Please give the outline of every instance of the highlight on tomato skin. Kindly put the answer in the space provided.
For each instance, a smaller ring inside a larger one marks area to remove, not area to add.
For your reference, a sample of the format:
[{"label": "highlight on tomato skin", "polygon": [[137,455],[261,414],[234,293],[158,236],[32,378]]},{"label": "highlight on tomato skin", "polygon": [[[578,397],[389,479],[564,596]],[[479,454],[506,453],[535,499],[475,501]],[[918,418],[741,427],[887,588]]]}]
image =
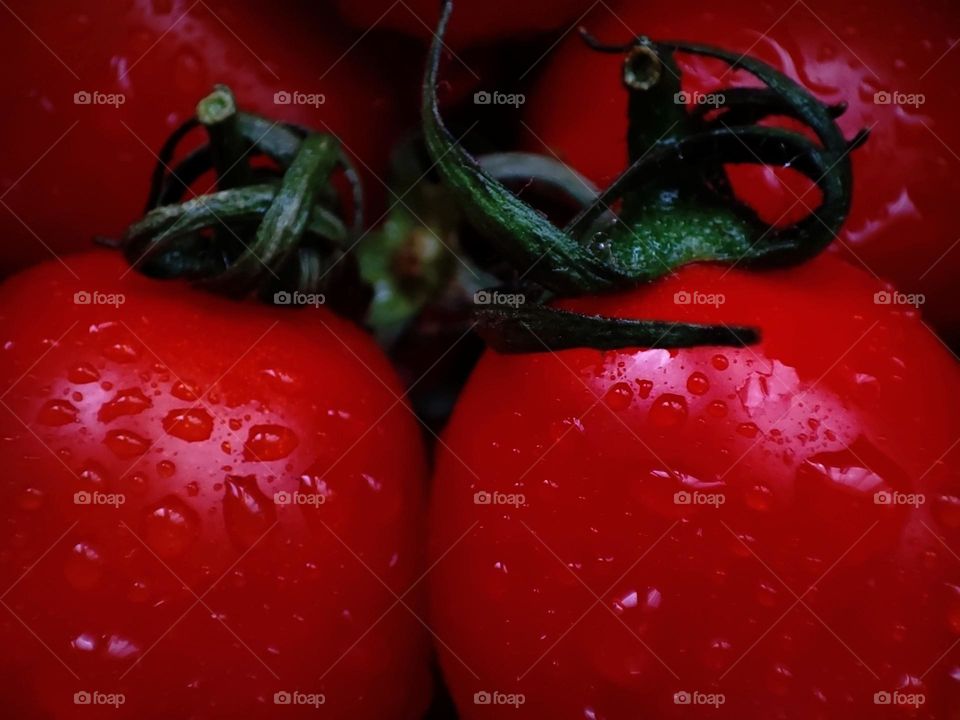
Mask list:
[{"label": "highlight on tomato skin", "polygon": [[[628,3],[596,7],[578,23],[603,42],[622,43],[634,34],[712,44],[765,60],[795,79],[828,104],[845,103],[848,108],[837,121],[847,136],[862,128],[870,129],[870,140],[851,155],[854,168],[853,208],[834,248],[853,263],[895,284],[902,293],[919,299],[925,319],[950,343],[960,339],[960,321],[953,298],[953,280],[960,268],[960,248],[953,207],[943,199],[958,192],[960,137],[953,115],[960,102],[960,93],[954,81],[960,59],[948,50],[960,32],[960,17],[950,1],[930,0],[913,4],[812,2],[712,3],[701,0],[684,0],[674,3]],[[544,61],[524,108],[527,130],[519,135],[525,150],[556,155],[603,187],[623,168],[626,157],[626,96],[621,83],[621,58],[592,52],[575,33],[570,33]],[[771,222],[787,223],[809,212],[819,200],[815,189],[795,171],[738,167],[731,170],[735,189]],[[709,101],[715,91],[741,77],[717,63],[689,56],[681,59],[691,107]]]},{"label": "highlight on tomato skin", "polygon": [[[956,408],[960,379],[955,361],[911,312],[874,302],[889,287],[834,257],[824,256],[796,268],[764,274],[693,265],[647,288],[563,302],[568,309],[616,316],[756,324],[764,338],[756,347],[602,351],[587,349],[528,355],[486,354],[471,377],[438,450],[431,511],[431,610],[446,678],[462,718],[507,717],[625,718],[640,707],[651,717],[788,718],[874,717],[887,697],[918,699],[919,707],[897,706],[914,717],[949,718],[960,696],[956,655],[947,652],[958,636],[960,565],[951,550],[960,538],[960,413]],[[522,696],[519,712],[503,698]],[[496,708],[482,701],[499,692]]]},{"label": "highlight on tomato skin", "polygon": [[2,587],[0,698],[6,716],[28,720],[57,717],[170,718],[287,717],[420,718],[430,700],[429,636],[413,613],[424,614],[421,586],[425,458],[418,428],[388,361],[363,331],[323,307],[291,308],[232,301],[173,282],[157,282],[130,270],[118,254],[99,251],[46,262],[7,280],[0,289],[0,376],[3,380],[0,583]]}]

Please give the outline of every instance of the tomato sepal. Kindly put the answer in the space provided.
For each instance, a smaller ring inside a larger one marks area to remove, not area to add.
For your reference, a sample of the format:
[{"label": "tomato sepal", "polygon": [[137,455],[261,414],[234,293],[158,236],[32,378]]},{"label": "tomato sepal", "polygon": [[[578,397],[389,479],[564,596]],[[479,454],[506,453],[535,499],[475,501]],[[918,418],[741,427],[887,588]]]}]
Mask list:
[{"label": "tomato sepal", "polygon": [[[129,263],[149,276],[161,278],[185,278],[215,292],[236,297],[255,293],[268,300],[280,290],[324,295],[333,289],[333,303],[341,312],[360,318],[369,302],[369,289],[358,292],[356,262],[348,251],[362,224],[363,197],[358,175],[334,135],[322,134],[239,111],[230,88],[219,85],[197,105],[196,115],[175,130],[160,151],[151,184],[145,217],[128,227],[121,244]],[[331,179],[341,169],[352,190],[352,220],[349,226],[341,217],[343,205]],[[188,152],[175,164],[174,157],[186,137],[197,127],[204,127],[209,142]],[[210,170],[216,174],[216,191],[184,200],[191,185]],[[249,159],[260,155],[269,159],[274,167],[253,166]]]},{"label": "tomato sepal", "polygon": [[601,350],[618,350],[628,348],[685,348],[703,346],[742,347],[760,342],[760,330],[745,326],[715,325],[676,322],[663,320],[639,320],[592,315],[541,305],[520,305],[513,307],[482,308],[476,312],[478,332],[491,348],[503,354],[519,353],[552,352],[580,348],[591,348]]}]

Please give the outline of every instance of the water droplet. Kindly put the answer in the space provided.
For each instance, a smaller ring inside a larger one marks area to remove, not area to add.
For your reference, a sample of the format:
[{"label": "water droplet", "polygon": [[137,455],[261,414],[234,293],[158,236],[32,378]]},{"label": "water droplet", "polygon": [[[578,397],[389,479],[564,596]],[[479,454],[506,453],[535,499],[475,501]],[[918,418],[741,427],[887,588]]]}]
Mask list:
[{"label": "water droplet", "polygon": [[654,426],[662,428],[674,428],[683,424],[686,420],[688,414],[686,400],[681,396],[669,393],[665,393],[656,399],[649,410],[649,420]]},{"label": "water droplet", "polygon": [[295,378],[289,373],[279,369],[270,368],[262,371],[261,375],[272,389],[282,392],[289,392],[294,389],[296,382]]},{"label": "water droplet", "polygon": [[119,327],[117,323],[112,321],[107,321],[89,326],[88,332],[93,335],[106,333],[118,329]]},{"label": "water droplet", "polygon": [[609,388],[604,397],[604,401],[609,408],[615,411],[621,411],[629,407],[633,397],[633,390],[626,382],[618,382]]},{"label": "water droplet", "polygon": [[123,342],[119,342],[108,345],[103,348],[102,353],[106,358],[118,363],[130,363],[136,361],[140,356],[140,350],[131,344]]},{"label": "water droplet", "polygon": [[382,483],[378,481],[375,477],[366,473],[361,473],[361,477],[366,483],[369,488],[374,492],[380,492],[382,489]]},{"label": "water droplet", "polygon": [[107,433],[104,442],[111,451],[119,458],[128,459],[142,455],[147,452],[150,446],[150,441],[131,431],[127,430],[112,430]]},{"label": "water droplet", "polygon": [[933,514],[938,523],[944,527],[950,529],[955,529],[960,528],[960,497],[952,495],[939,495],[934,498],[932,508]]},{"label": "water droplet", "polygon": [[722,400],[717,400],[710,402],[706,409],[707,414],[715,418],[722,418],[726,416],[728,411],[727,404]]},{"label": "water droplet", "polygon": [[152,401],[137,388],[118,390],[115,397],[100,408],[97,417],[99,421],[108,423],[121,416],[138,414],[152,406]]},{"label": "water droplet", "polygon": [[705,664],[712,670],[716,672],[727,668],[733,660],[732,649],[732,645],[728,640],[720,638],[715,638],[709,642],[705,655]]},{"label": "water droplet", "polygon": [[64,400],[48,400],[41,408],[38,414],[38,421],[44,425],[53,426],[60,426],[75,422],[77,422],[78,410],[71,402]]},{"label": "water droplet", "polygon": [[695,395],[702,395],[709,391],[710,384],[708,378],[704,373],[698,371],[693,373],[688,377],[686,385],[688,391]]},{"label": "water droplet", "polygon": [[759,431],[757,425],[751,422],[739,424],[736,429],[737,433],[747,438],[755,438]]},{"label": "water droplet", "polygon": [[950,584],[946,584],[946,590],[948,594],[947,609],[947,625],[953,633],[960,635],[960,587]]},{"label": "water droplet", "polygon": [[[303,474],[299,480],[299,487],[301,494],[307,495],[311,494],[320,495],[324,499],[318,503],[323,504],[330,498],[332,493],[327,483],[322,477],[308,474]],[[305,505],[304,507],[310,507]]]},{"label": "water droplet", "polygon": [[224,518],[227,531],[234,543],[243,551],[258,542],[276,521],[276,509],[274,504],[258,487],[255,476],[227,476],[224,485]]},{"label": "water droplet", "polygon": [[643,379],[637,381],[638,389],[638,395],[643,399],[647,399],[652,391],[653,386],[653,382],[649,380]]},{"label": "water droplet", "polygon": [[791,670],[782,663],[775,663],[771,668],[767,680],[767,684],[772,693],[783,696],[788,693],[793,679],[793,674]]},{"label": "water droplet", "polygon": [[68,372],[67,377],[70,382],[77,384],[86,384],[94,382],[100,379],[100,374],[93,365],[87,362],[80,362],[71,368]]},{"label": "water droplet", "polygon": [[287,427],[276,425],[255,425],[250,428],[244,448],[244,459],[248,461],[252,460],[267,461],[282,459],[290,455],[298,444],[298,439],[295,433]]},{"label": "water droplet", "polygon": [[711,363],[714,368],[718,370],[722,371],[727,369],[729,365],[729,361],[727,357],[721,354],[715,354],[711,359]]},{"label": "water droplet", "polygon": [[759,604],[765,607],[774,607],[777,602],[779,591],[773,586],[762,581],[758,586],[757,595],[757,600]]},{"label": "water droplet", "polygon": [[101,466],[93,462],[87,462],[81,469],[78,475],[83,484],[90,489],[95,489],[103,487],[106,483],[107,473]]},{"label": "water droplet", "polygon": [[550,424],[549,432],[549,436],[551,443],[557,443],[569,433],[573,435],[584,432],[584,428],[579,418],[575,417],[569,417],[559,421],[555,421]]},{"label": "water droplet", "polygon": [[115,635],[111,635],[106,642],[105,654],[112,658],[123,660],[129,659],[140,652],[139,647],[134,643],[128,639]]},{"label": "water droplet", "polygon": [[242,427],[242,421],[237,418],[231,418],[228,423],[230,429],[235,432],[240,430]]},{"label": "water droplet", "polygon": [[156,467],[159,475],[164,478],[172,477],[176,471],[176,466],[172,461],[166,460],[158,462]]},{"label": "water droplet", "polygon": [[136,580],[131,583],[127,593],[127,597],[131,602],[140,603],[146,602],[150,598],[150,593],[147,584],[142,580]]},{"label": "water droplet", "polygon": [[141,495],[146,491],[148,482],[147,476],[141,472],[134,472],[124,477],[125,483],[125,491],[132,494]]},{"label": "water droplet", "polygon": [[752,372],[736,392],[745,411],[753,418],[761,413],[773,414],[777,418],[789,411],[792,401],[798,394],[800,383],[797,370],[774,360],[769,373]]},{"label": "water droplet", "polygon": [[861,496],[870,496],[879,491],[892,488],[909,490],[910,484],[907,474],[863,437],[858,437],[849,447],[836,451],[818,453],[806,459],[798,469],[798,479],[807,482],[813,479],[839,486],[848,494],[852,491]]},{"label": "water droplet", "polygon": [[201,394],[198,388],[194,383],[186,381],[177,381],[171,389],[171,394],[179,399],[187,401],[195,401],[199,399]]},{"label": "water droplet", "polygon": [[68,556],[64,569],[65,576],[70,585],[80,591],[90,590],[98,584],[103,574],[103,563],[100,555],[96,549],[88,543],[80,542],[72,547]]},{"label": "water droplet", "polygon": [[43,493],[39,488],[27,487],[20,493],[19,500],[19,505],[22,509],[30,511],[38,509],[42,506],[44,497]]},{"label": "water droplet", "polygon": [[772,490],[765,485],[758,483],[749,488],[746,493],[745,500],[748,507],[753,510],[761,512],[765,512],[772,507],[774,498]]},{"label": "water droplet", "polygon": [[213,429],[213,419],[204,408],[173,409],[163,419],[163,428],[168,434],[190,442],[195,442],[209,439]]},{"label": "water droplet", "polygon": [[194,512],[181,500],[174,496],[169,496],[152,509],[148,510],[144,520],[144,537],[149,546],[160,556],[166,558],[174,557],[184,552],[193,542],[198,529],[198,521]]},{"label": "water droplet", "polygon": [[98,642],[96,636],[90,633],[82,633],[74,638],[71,642],[71,646],[76,650],[83,652],[92,652],[96,649]]},{"label": "water droplet", "polygon": [[636,591],[630,591],[618,599],[614,600],[613,605],[614,610],[619,614],[621,614],[626,610],[631,609],[636,607],[638,603],[638,595]]}]

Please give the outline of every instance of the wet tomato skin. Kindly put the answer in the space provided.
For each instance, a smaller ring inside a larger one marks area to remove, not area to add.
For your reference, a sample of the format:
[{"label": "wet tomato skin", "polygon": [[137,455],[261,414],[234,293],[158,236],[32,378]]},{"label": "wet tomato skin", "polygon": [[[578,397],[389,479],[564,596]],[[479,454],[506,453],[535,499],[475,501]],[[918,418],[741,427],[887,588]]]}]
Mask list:
[{"label": "wet tomato skin", "polygon": [[[195,3],[184,0],[130,0],[122,3],[71,1],[52,3],[11,0],[0,28],[0,60],[11,69],[0,81],[3,94],[18,109],[0,118],[0,132],[10,139],[0,162],[0,231],[5,239],[0,254],[0,273],[5,274],[58,253],[90,248],[94,235],[117,236],[143,209],[157,153],[172,130],[193,114],[197,103],[219,82],[231,86],[241,109],[338,135],[354,159],[375,205],[382,199],[390,149],[395,138],[397,97],[362,51],[344,54],[355,38],[327,12],[305,23],[300,2],[285,0],[269,5],[222,1]],[[212,180],[204,177],[193,190],[198,193],[209,191]],[[75,102],[76,93],[85,94],[86,104]]]},{"label": "wet tomato skin", "polygon": [[[345,718],[419,718],[430,692],[428,646],[422,626],[394,595],[405,594],[421,571],[422,482],[425,469],[419,433],[388,362],[364,332],[321,307],[300,310],[234,302],[134,274],[113,254],[95,252],[44,263],[7,280],[0,290],[0,377],[3,382],[0,582],[5,590],[0,642],[18,650],[0,659],[0,701],[20,719],[90,717],[91,708],[74,704],[75,692],[123,693],[125,701],[111,718],[316,717],[315,704],[275,705],[276,692],[324,697],[323,714]],[[423,614],[416,589],[403,599],[406,607]]]},{"label": "wet tomato skin", "polygon": [[[960,91],[954,81],[960,57],[947,52],[960,32],[960,16],[952,2],[937,0],[909,6],[897,3],[773,2],[719,5],[701,0],[664,4],[621,3],[613,12],[598,6],[580,23],[604,42],[623,43],[632,34],[710,44],[758,57],[794,78],[827,104],[846,102],[849,108],[838,122],[848,139],[864,127],[871,131],[869,142],[852,154],[854,179],[852,211],[834,247],[856,264],[897,285],[903,293],[924,294],[923,314],[951,342],[960,341],[960,316],[953,301],[953,282],[960,269],[955,213],[949,199],[959,192],[960,132],[953,116],[960,105]],[[528,132],[524,149],[546,153],[545,147],[599,183],[606,184],[626,167],[626,94],[621,84],[621,56],[594,53],[573,33],[552,54],[526,104]],[[819,201],[815,190],[797,172],[739,166],[731,172],[736,190],[770,222],[787,223],[807,214]],[[705,99],[716,90],[745,80],[721,63],[684,57],[685,89]]]},{"label": "wet tomato skin", "polygon": [[[445,674],[463,717],[632,718],[641,706],[648,717],[799,718],[873,717],[875,692],[921,692],[926,701],[914,717],[943,718],[958,703],[960,656],[942,653],[958,638],[960,564],[950,549],[960,547],[960,415],[956,408],[960,379],[955,362],[914,313],[875,302],[875,294],[889,289],[832,255],[795,269],[757,274],[711,266],[690,266],[655,285],[619,294],[565,301],[569,309],[622,317],[755,324],[764,334],[756,347],[602,352],[588,349],[520,356],[487,353],[474,371],[439,448],[431,510],[431,609]],[[524,705],[476,706],[475,692],[523,693]],[[723,705],[691,708],[674,698],[678,692],[724,695]]]}]

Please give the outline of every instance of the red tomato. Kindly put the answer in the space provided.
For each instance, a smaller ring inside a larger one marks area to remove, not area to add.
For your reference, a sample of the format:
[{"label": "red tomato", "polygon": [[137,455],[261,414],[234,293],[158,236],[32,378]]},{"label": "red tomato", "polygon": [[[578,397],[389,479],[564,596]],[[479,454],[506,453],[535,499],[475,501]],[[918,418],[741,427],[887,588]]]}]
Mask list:
[{"label": "red tomato", "polygon": [[[555,0],[549,3],[535,2],[516,2],[509,0],[459,0],[456,4],[456,11],[445,41],[449,46],[460,47],[491,43],[508,38],[531,35],[561,28],[565,30],[596,3],[589,0]],[[351,24],[364,29],[382,28],[399,31],[426,40],[431,39],[437,26],[440,4],[438,0],[408,0],[399,4],[393,0],[337,0],[338,11]]]},{"label": "red tomato", "polygon": [[890,291],[865,273],[831,255],[793,269],[755,273],[692,265],[651,286],[608,296],[564,301],[564,308],[610,316],[759,326],[765,339],[755,348],[599,351],[588,349],[530,355],[485,354],[464,391],[439,450],[432,508],[432,625],[443,642],[442,665],[463,718],[607,719],[708,717],[744,720],[880,717],[874,701],[922,694],[925,702],[913,717],[945,719],[960,706],[960,444],[960,375],[953,360],[911,312],[875,302],[875,293]]},{"label": "red tomato", "polygon": [[[0,232],[6,240],[0,258],[2,274],[60,252],[88,247],[94,234],[117,235],[142,212],[156,153],[173,128],[193,114],[197,102],[217,83],[230,84],[242,109],[337,134],[365,177],[367,190],[382,194],[383,187],[373,174],[385,177],[395,99],[381,76],[363,60],[362,45],[347,54],[351,41],[332,32],[330,18],[305,22],[299,4],[286,0],[270,4],[269,13],[251,3],[132,0],[123,4],[74,0],[52,3],[11,0],[0,33],[0,59],[7,68],[0,85],[12,109],[0,119],[0,131],[8,138],[0,167]],[[275,104],[275,93],[288,93],[290,104]]]},{"label": "red tomato", "polygon": [[[925,294],[924,315],[951,339],[960,339],[960,315],[952,296],[955,279],[960,270],[960,246],[951,199],[960,193],[960,128],[954,116],[960,105],[960,89],[955,82],[960,54],[948,51],[960,33],[960,15],[951,1],[935,0],[914,4],[776,0],[771,2],[726,4],[722,9],[704,0],[680,0],[670,3],[630,3],[611,12],[600,6],[581,24],[604,42],[621,43],[635,35],[706,43],[757,56],[793,77],[827,103],[848,102],[850,107],[838,122],[849,138],[862,128],[871,128],[871,139],[852,154],[855,178],[852,213],[839,238],[840,249],[854,262],[895,283],[904,292]],[[626,92],[620,83],[621,56],[595,53],[572,33],[548,61],[545,72],[527,103],[528,149],[546,153],[545,146],[594,180],[605,184],[626,166]],[[735,187],[771,220],[805,214],[817,201],[797,175],[754,168],[734,172]],[[684,58],[689,90],[707,93],[736,79],[720,63]]]},{"label": "red tomato", "polygon": [[[129,274],[118,257],[96,252],[65,258],[73,274],[53,260],[13,277],[0,289],[3,397],[0,452],[2,507],[0,644],[9,649],[0,661],[0,701],[8,718],[239,718],[318,717],[349,718],[418,718],[429,698],[429,644],[414,612],[421,612],[417,591],[407,594],[421,572],[422,485],[425,468],[417,424],[399,397],[401,390],[384,356],[360,330],[324,309],[291,311],[235,302]],[[118,710],[82,706],[114,702],[124,696]]]}]

